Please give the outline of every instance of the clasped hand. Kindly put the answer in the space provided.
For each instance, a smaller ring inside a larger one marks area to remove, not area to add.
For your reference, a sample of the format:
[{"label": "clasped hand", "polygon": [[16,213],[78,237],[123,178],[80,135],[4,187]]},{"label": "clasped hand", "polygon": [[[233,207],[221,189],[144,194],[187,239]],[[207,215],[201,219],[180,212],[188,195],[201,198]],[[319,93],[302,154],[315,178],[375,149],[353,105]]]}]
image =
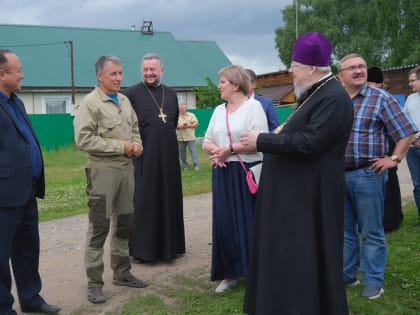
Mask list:
[{"label": "clasped hand", "polygon": [[211,156],[208,159],[213,161],[213,166],[218,167],[225,167],[227,166],[226,162],[228,158],[230,155],[230,151],[229,147],[219,147],[210,151]]},{"label": "clasped hand", "polygon": [[132,156],[139,157],[142,153],[142,151],[140,145],[133,143],[128,142],[124,142],[124,154],[128,157],[134,157]]}]

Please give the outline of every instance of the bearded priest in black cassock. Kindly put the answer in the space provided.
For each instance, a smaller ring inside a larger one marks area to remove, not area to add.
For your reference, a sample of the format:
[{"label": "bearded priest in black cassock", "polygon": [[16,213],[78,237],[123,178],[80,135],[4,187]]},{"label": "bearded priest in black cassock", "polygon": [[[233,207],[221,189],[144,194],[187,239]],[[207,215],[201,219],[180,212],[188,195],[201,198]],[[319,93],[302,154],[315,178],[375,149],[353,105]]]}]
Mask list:
[{"label": "bearded priest in black cassock", "polygon": [[141,67],[143,82],[137,84],[128,88],[124,93],[130,100],[138,118],[140,133],[143,143],[143,155],[138,158],[134,159],[135,170],[134,215],[129,244],[130,256],[134,257],[134,262],[147,262],[170,261],[185,253],[182,188],[176,131],[179,113],[178,101],[176,92],[161,83],[163,68],[159,56],[155,54],[148,54],[143,57]]},{"label": "bearded priest in black cassock", "polygon": [[349,315],[343,278],[344,200],[345,189],[344,156],[353,121],[353,108],[349,96],[331,72],[329,64],[332,48],[330,41],[320,33],[307,33],[298,38],[295,42],[290,69],[299,106],[283,126],[282,130],[275,130],[274,134],[250,132],[242,136],[240,140],[243,145],[264,153],[262,172],[254,215],[254,225],[244,310],[246,313],[262,315]]}]

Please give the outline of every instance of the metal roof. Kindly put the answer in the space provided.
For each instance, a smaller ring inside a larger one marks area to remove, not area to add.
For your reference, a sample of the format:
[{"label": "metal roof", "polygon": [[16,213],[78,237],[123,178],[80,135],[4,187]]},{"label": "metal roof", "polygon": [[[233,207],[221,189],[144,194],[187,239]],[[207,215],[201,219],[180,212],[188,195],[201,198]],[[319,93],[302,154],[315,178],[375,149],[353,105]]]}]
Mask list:
[{"label": "metal roof", "polygon": [[401,70],[410,69],[420,65],[420,64],[410,64],[412,65],[407,65],[395,67],[383,68],[382,71],[388,71]]},{"label": "metal roof", "polygon": [[285,85],[280,85],[265,87],[260,88],[257,92],[275,101],[281,102],[284,97],[293,90],[293,85],[291,84],[283,84]]},{"label": "metal roof", "polygon": [[120,30],[110,29],[23,25],[0,24],[0,48],[13,50],[19,57],[22,63],[25,78],[22,82],[22,86],[39,87],[65,87],[71,85],[70,51],[68,42],[72,40],[74,49],[74,82],[76,87],[92,87],[97,83],[94,64],[101,55],[116,55],[121,59],[123,68],[123,86],[129,86],[141,80],[140,67],[141,57],[147,53],[158,53],[164,65],[163,81],[166,85],[187,88],[198,86],[208,86],[204,77],[208,76],[213,82],[218,83],[218,72],[220,68],[230,65],[230,61],[214,41],[178,41],[168,32],[153,32],[153,34],[144,34],[138,30]]}]

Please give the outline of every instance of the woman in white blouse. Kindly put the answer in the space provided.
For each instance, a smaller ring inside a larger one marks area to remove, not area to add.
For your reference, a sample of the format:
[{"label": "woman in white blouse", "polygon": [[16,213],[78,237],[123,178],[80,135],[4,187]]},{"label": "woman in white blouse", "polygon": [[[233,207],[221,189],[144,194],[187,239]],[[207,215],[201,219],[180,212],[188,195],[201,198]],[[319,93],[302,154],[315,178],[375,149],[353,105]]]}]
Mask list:
[{"label": "woman in white blouse", "polygon": [[214,166],[212,176],[213,214],[212,255],[211,281],[222,280],[215,292],[219,293],[236,285],[240,276],[247,276],[250,243],[251,239],[253,213],[255,202],[255,195],[250,194],[245,178],[245,173],[238,159],[239,154],[247,168],[262,162],[262,154],[254,151],[250,151],[240,144],[239,139],[240,135],[251,130],[257,130],[261,132],[267,132],[268,128],[266,116],[261,104],[256,99],[249,99],[247,95],[250,84],[250,76],[241,66],[233,65],[219,70],[219,87],[221,98],[227,102],[216,107],[210,120],[203,144],[204,151],[209,154]]}]

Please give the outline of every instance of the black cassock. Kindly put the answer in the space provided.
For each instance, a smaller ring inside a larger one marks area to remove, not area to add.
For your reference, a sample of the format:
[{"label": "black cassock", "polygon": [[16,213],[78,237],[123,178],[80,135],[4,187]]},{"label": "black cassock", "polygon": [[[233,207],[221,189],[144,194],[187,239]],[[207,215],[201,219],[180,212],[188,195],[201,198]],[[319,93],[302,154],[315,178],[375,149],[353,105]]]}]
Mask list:
[{"label": "black cassock", "polygon": [[[135,171],[134,216],[129,245],[130,255],[138,259],[152,262],[173,260],[177,255],[185,253],[185,244],[181,174],[179,160],[176,129],[179,113],[178,100],[175,91],[163,85],[156,87],[147,87],[142,83],[138,83],[123,92],[130,100],[138,118],[140,133],[143,144],[143,154],[138,158],[134,158]],[[164,97],[163,107],[161,101]]]},{"label": "black cassock", "polygon": [[353,107],[350,99],[338,81],[333,78],[311,96],[292,117],[279,134],[260,134],[257,141],[257,149],[264,153],[263,166],[255,210],[253,236],[244,311],[251,314],[324,315],[347,315],[348,311],[345,290],[342,275],[343,248],[344,196],[345,189],[344,170],[344,157],[346,145],[352,127],[353,115]]},{"label": "black cassock", "polygon": [[[383,221],[384,229],[387,233],[398,229],[403,219],[402,206],[401,195],[399,181],[397,173],[398,167],[388,169],[388,179],[386,185],[385,191],[384,212],[384,217]],[[395,142],[391,140],[389,142],[389,149],[387,155],[391,155],[394,150],[395,146]]]}]

